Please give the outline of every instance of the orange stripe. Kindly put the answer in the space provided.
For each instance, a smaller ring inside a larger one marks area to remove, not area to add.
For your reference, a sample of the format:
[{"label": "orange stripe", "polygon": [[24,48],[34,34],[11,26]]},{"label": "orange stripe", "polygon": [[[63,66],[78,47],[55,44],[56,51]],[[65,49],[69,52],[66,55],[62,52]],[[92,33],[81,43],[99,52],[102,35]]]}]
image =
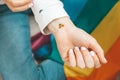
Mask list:
[{"label": "orange stripe", "polygon": [[118,71],[120,71],[120,36],[119,38],[109,51],[107,53],[106,57],[108,61],[108,63],[104,65],[100,68],[95,70],[94,71],[91,75],[91,76],[87,78],[77,77],[78,76],[74,77],[67,77],[67,80],[115,80],[115,78],[117,74]]},{"label": "orange stripe", "polygon": [[87,80],[87,79],[79,77],[67,77],[67,80]]},{"label": "orange stripe", "polygon": [[104,49],[105,53],[109,50],[118,38],[120,35],[120,2],[119,0],[116,4],[106,16],[97,27],[92,33],[91,35],[95,37],[102,47]]},{"label": "orange stripe", "polygon": [[120,36],[119,38],[109,51],[107,53],[106,57],[108,61],[108,63],[104,65],[99,69],[94,71],[94,72],[88,80],[115,80],[116,75],[119,70],[120,72]]},{"label": "orange stripe", "polygon": [[[119,12],[120,8],[120,1],[118,1],[114,7],[112,9],[101,22],[98,26],[92,33],[91,35],[95,37],[102,47],[104,50],[106,54],[108,51],[116,41],[119,37],[120,35],[120,10]],[[88,76],[92,73],[93,69],[87,69],[83,70],[78,68],[72,68],[64,66],[66,76],[69,77],[77,77],[75,76],[83,77]]]}]

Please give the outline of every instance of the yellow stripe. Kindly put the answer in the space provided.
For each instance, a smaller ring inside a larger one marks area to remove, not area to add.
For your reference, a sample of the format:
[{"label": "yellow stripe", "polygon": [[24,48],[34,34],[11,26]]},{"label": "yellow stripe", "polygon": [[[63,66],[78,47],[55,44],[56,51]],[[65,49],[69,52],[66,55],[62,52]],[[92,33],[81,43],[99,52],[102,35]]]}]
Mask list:
[{"label": "yellow stripe", "polygon": [[91,35],[95,37],[102,47],[104,49],[105,53],[109,50],[114,43],[118,38],[120,35],[120,1],[117,2],[117,3],[110,12],[98,26],[93,32]]},{"label": "yellow stripe", "polygon": [[[118,1],[111,11],[109,13],[102,21],[98,26],[93,32],[91,35],[95,37],[102,47],[104,49],[105,53],[107,52],[117,39],[120,35],[120,1]],[[84,70],[77,68],[72,68],[65,65],[64,66],[65,73],[67,77],[72,77],[81,76],[81,77],[90,75],[93,70],[94,69],[82,69]]]},{"label": "yellow stripe", "polygon": [[67,77],[71,77],[80,76],[80,77],[89,76],[90,74],[93,70],[94,69],[86,69],[88,68],[84,69],[76,68],[69,67],[66,65],[64,65],[64,70]]}]

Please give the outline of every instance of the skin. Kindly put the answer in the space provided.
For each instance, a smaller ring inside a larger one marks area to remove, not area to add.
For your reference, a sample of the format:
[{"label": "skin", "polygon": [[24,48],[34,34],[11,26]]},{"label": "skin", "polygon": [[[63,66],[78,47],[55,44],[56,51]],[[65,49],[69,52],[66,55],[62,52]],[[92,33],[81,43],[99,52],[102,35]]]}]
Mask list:
[{"label": "skin", "polygon": [[32,0],[3,0],[7,6],[12,10],[10,11],[16,12],[23,11],[28,9],[33,5]]},{"label": "skin", "polygon": [[[48,27],[47,27],[55,37],[57,44],[57,46],[63,61],[69,66],[83,68],[87,67],[88,68],[94,68],[92,67],[98,68],[103,64],[107,63],[107,60],[105,59],[104,52],[103,50],[95,39],[90,35],[81,29],[77,28],[68,17],[61,17],[61,18],[53,20],[51,23],[49,23]],[[27,10],[29,8],[33,5],[32,0],[4,0],[4,1],[6,4],[11,10],[11,11],[16,12]],[[60,29],[59,27],[59,24],[63,24],[64,26],[63,25]]]},{"label": "skin", "polygon": [[[68,17],[64,17],[57,19],[53,21],[48,25],[48,29],[52,32],[55,37],[57,44],[58,49],[62,58],[62,59],[65,63],[66,64],[73,67],[86,68],[84,67],[90,68],[94,68],[92,67],[98,68],[103,64],[107,63],[107,60],[105,59],[104,52],[103,50],[95,39],[90,35],[84,31],[76,27],[71,21]],[[60,23],[64,24],[64,27],[60,28],[59,29],[59,24],[62,24]]]}]

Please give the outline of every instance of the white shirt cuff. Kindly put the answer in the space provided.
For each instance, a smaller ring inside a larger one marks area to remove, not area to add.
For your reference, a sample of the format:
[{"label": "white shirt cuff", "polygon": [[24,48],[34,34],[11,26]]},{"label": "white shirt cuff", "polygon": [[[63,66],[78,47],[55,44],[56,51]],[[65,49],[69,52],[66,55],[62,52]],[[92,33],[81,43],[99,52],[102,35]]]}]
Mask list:
[{"label": "white shirt cuff", "polygon": [[64,9],[63,6],[62,2],[59,0],[33,0],[34,6],[32,8],[35,18],[35,19],[38,24],[40,29],[43,34],[50,34],[50,31],[48,31],[47,26],[49,23],[55,19],[66,16],[68,16],[68,15]]}]

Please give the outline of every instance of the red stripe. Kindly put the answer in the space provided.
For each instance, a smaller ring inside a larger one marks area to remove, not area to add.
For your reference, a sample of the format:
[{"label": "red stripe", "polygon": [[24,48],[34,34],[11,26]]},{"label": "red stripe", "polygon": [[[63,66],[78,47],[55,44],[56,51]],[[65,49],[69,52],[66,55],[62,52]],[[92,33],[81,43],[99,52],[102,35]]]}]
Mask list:
[{"label": "red stripe", "polygon": [[36,50],[42,46],[50,42],[50,35],[44,35],[40,33],[37,34],[31,38],[31,41],[32,51],[35,51]]},{"label": "red stripe", "polygon": [[119,70],[120,72],[120,36],[119,38],[116,42],[107,53],[106,57],[108,61],[108,63],[103,65],[101,68],[97,69],[95,69],[93,73],[92,73],[90,77],[86,78],[74,77],[68,77],[67,80],[115,80],[116,76],[118,72]]}]

